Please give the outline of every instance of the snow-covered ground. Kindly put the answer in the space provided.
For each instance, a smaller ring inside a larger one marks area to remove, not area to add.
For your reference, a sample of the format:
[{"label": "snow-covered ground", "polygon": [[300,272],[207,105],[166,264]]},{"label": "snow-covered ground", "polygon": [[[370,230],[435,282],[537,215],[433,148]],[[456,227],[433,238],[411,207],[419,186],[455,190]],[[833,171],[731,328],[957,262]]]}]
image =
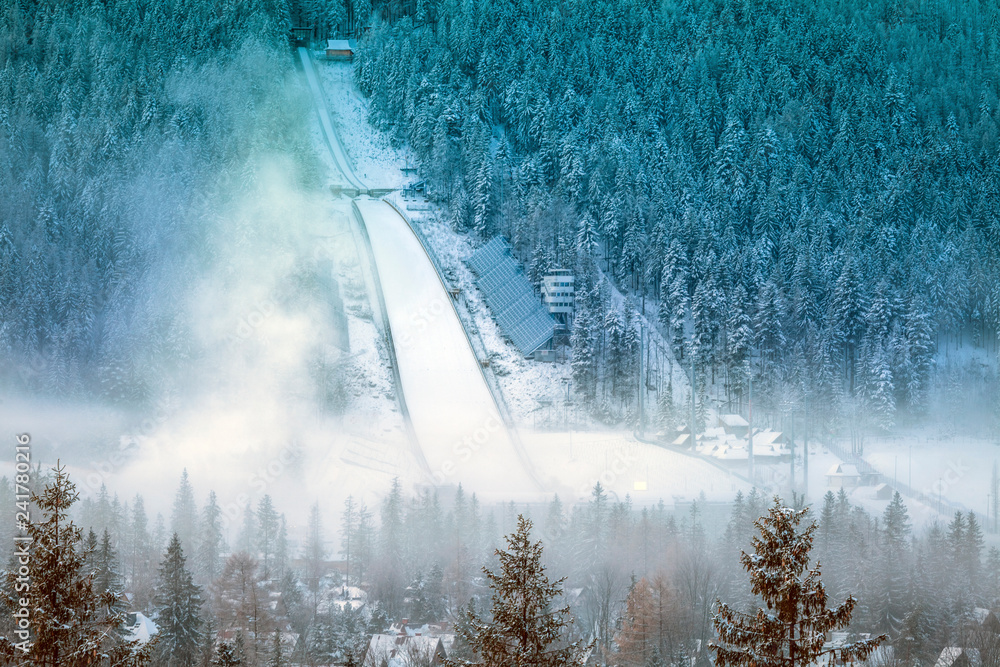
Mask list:
[{"label": "snow-covered ground", "polygon": [[401,380],[414,429],[434,482],[438,484],[462,483],[486,498],[522,497],[542,491],[532,478],[531,464],[516,453],[514,442],[509,437],[448,295],[418,240],[407,224],[392,207],[381,201],[362,198],[356,201],[370,236],[393,335]]},{"label": "snow-covered ground", "polygon": [[583,430],[557,432],[525,431],[524,438],[549,488],[570,501],[586,501],[596,483],[600,482],[612,498],[623,500],[627,494],[636,505],[653,505],[662,500],[667,504],[690,502],[703,493],[708,501],[730,502],[739,489],[746,493],[751,489],[748,483],[698,458],[638,441],[630,435],[616,431]]},{"label": "snow-covered ground", "polygon": [[[490,362],[508,407],[546,489],[566,497],[583,499],[597,480],[619,497],[629,494],[636,503],[693,499],[702,491],[711,500],[726,500],[748,484],[722,467],[673,451],[638,442],[628,434],[604,427],[573,404],[566,403],[570,366],[527,360],[504,338],[477,288],[465,262],[476,247],[470,236],[453,231],[434,206],[424,201],[407,201],[397,192],[388,196],[408,217],[442,269],[446,283],[461,290],[459,311],[470,335],[478,339],[490,355]],[[992,462],[1000,457],[1000,448],[985,441],[957,441],[917,435],[901,439],[868,439],[865,457],[890,479],[894,476],[931,496],[940,491],[941,497],[985,515]],[[355,86],[349,64],[317,62],[317,69],[331,113],[331,117],[352,166],[370,187],[399,187],[415,179],[403,175],[403,167],[415,165],[407,149],[394,148],[386,135],[368,124],[368,105]],[[827,471],[841,460],[820,443],[810,443],[808,500],[818,507],[829,487]],[[654,331],[650,337],[663,372],[673,377],[675,401],[688,401],[687,375],[673,360],[667,344]],[[788,463],[759,466],[758,483],[788,495],[792,478]],[[940,519],[952,511],[906,498],[915,527]],[[850,500],[877,515],[883,511],[888,501],[875,499],[874,487],[863,487],[849,491]],[[412,327],[425,326],[446,310],[429,302],[407,312]],[[801,458],[796,468],[796,488],[803,488]],[[612,289],[611,298],[619,304],[625,297]],[[913,475],[909,474],[911,444]],[[433,351],[425,362],[432,365]],[[741,476],[747,471],[733,468]]]},{"label": "snow-covered ground", "polygon": [[[474,277],[466,262],[475,249],[470,235],[457,233],[441,220],[438,209],[406,211],[408,202],[397,192],[387,197],[408,215],[433,252],[446,275],[447,282],[460,290],[459,307],[468,313],[470,334],[478,336],[489,353],[491,367],[499,382],[513,419],[519,426],[536,428],[561,427],[565,421],[564,417],[556,414],[545,406],[563,405],[566,397],[566,385],[571,375],[571,369],[567,363],[548,363],[527,359],[503,335],[475,282]],[[573,413],[577,426],[593,426],[593,421],[586,415]],[[417,209],[430,206],[422,201]]]},{"label": "snow-covered ground", "polygon": [[[453,232],[426,202],[411,208],[398,192],[389,196],[415,227],[441,267],[448,286],[460,288],[459,307],[468,332],[489,352],[491,370],[500,384],[504,398],[548,492],[559,492],[565,497],[584,498],[598,480],[619,498],[629,494],[639,503],[691,499],[704,492],[713,499],[726,500],[746,484],[718,467],[685,455],[635,441],[631,436],[597,426],[584,412],[565,402],[569,365],[528,361],[505,339],[493,319],[465,262],[474,250],[470,237]],[[421,445],[437,483],[459,482],[484,495],[511,498],[532,486],[516,472],[521,461],[514,458],[478,368],[455,313],[433,267],[422,252],[420,241],[389,207],[361,199],[359,203],[372,241],[385,295],[407,401]],[[411,162],[406,152],[392,148],[387,138],[368,124],[367,107],[354,85],[349,65],[317,64],[337,131],[360,178],[374,187],[403,185],[402,167]],[[489,437],[491,428],[497,432],[500,446],[468,454],[479,438]]]},{"label": "snow-covered ground", "polygon": [[[1000,466],[1000,446],[988,440],[961,436],[909,436],[870,438],[865,442],[865,458],[888,478],[890,484],[896,479],[928,497],[932,505],[939,497],[945,502],[950,501],[977,513],[981,518],[986,516],[991,478],[995,466]],[[943,507],[944,512],[953,513],[954,509]]]},{"label": "snow-covered ground", "polygon": [[334,126],[353,169],[359,179],[372,188],[400,188],[414,179],[405,177],[401,168],[414,165],[414,160],[406,148],[394,148],[386,135],[373,127],[368,121],[368,104],[354,83],[352,64],[343,62],[328,62],[316,58],[314,62],[326,99],[327,106],[331,111]]}]

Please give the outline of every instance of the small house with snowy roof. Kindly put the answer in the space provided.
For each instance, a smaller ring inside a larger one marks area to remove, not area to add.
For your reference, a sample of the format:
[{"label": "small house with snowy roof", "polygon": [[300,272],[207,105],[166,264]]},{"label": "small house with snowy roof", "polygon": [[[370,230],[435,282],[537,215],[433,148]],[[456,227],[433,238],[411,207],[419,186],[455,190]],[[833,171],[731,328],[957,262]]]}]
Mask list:
[{"label": "small house with snowy roof", "polygon": [[827,474],[828,487],[845,489],[854,488],[860,485],[861,481],[861,476],[856,466],[852,464],[842,463],[837,463],[830,468]]},{"label": "small house with snowy roof", "polygon": [[980,652],[976,649],[970,649],[958,647],[946,647],[941,652],[934,666],[935,667],[982,667]]},{"label": "small house with snowy roof", "polygon": [[348,40],[339,40],[332,39],[327,40],[326,53],[327,60],[352,60],[354,49]]}]

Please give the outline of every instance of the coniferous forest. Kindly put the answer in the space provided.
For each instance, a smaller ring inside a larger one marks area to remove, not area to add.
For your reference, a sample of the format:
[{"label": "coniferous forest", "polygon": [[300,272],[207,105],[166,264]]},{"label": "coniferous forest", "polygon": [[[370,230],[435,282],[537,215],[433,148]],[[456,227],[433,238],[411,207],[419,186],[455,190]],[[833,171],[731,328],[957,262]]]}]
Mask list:
[{"label": "coniferous forest", "polygon": [[410,16],[375,23],[355,66],[360,84],[372,100],[376,121],[414,148],[437,195],[447,201],[454,225],[485,238],[502,232],[530,267],[565,266],[580,274],[574,341],[574,378],[592,403],[619,371],[606,331],[611,304],[597,287],[599,271],[613,280],[660,329],[680,362],[694,355],[701,386],[724,379],[726,399],[744,405],[750,371],[762,406],[797,401],[818,420],[863,410],[877,429],[927,411],[936,351],[970,346],[996,352],[1000,318],[1000,164],[997,142],[1000,12],[994,2],[925,0],[736,2],[705,0],[562,2],[418,0]]},{"label": "coniferous forest", "polygon": [[141,402],[159,393],[163,368],[198,355],[179,299],[220,255],[219,244],[260,233],[251,222],[233,226],[227,216],[259,182],[264,157],[278,152],[297,160],[298,180],[309,180],[301,103],[288,90],[287,9],[282,2],[55,2],[21,0],[5,3],[0,19],[0,193],[0,355],[5,389],[63,395],[94,395],[115,401]]},{"label": "coniferous forest", "polygon": [[[142,495],[123,500],[106,489],[80,502],[70,477],[38,470],[35,485],[39,498],[37,540],[50,545],[58,508],[64,555],[58,568],[35,565],[33,587],[83,615],[89,601],[90,626],[59,634],[58,617],[49,627],[48,643],[65,647],[92,627],[112,628],[101,640],[104,650],[124,650],[124,611],[139,611],[156,620],[160,637],[150,650],[153,665],[239,664],[218,662],[229,651],[245,665],[361,665],[372,634],[396,633],[403,618],[412,627],[457,635],[447,655],[458,664],[481,662],[497,651],[498,598],[506,610],[529,590],[560,616],[560,623],[539,628],[562,652],[574,644],[591,652],[551,663],[540,657],[526,664],[588,664],[648,667],[701,663],[710,658],[719,600],[732,612],[750,612],[760,604],[740,566],[741,553],[753,553],[754,522],[779,505],[755,490],[724,507],[698,500],[683,508],[664,506],[636,507],[629,498],[614,499],[597,483],[586,502],[485,505],[461,489],[407,495],[396,481],[376,508],[349,497],[337,517],[310,508],[305,535],[288,534],[286,512],[301,508],[280,507],[265,494],[230,525],[214,492],[204,494],[183,475],[168,515],[148,513]],[[1000,604],[1000,550],[985,546],[981,520],[973,513],[956,513],[950,521],[915,530],[899,493],[877,517],[851,501],[844,492],[829,492],[800,517],[803,529],[814,523],[808,567],[816,570],[833,607],[851,597],[855,603],[843,630],[853,637],[884,635],[892,653],[882,655],[876,665],[932,665],[944,646],[977,649],[987,667],[1000,662],[1000,637],[981,613]],[[496,552],[519,528],[518,516],[530,517],[529,542],[541,542],[529,560],[513,560]],[[542,572],[558,586],[532,588],[524,572]],[[0,637],[12,638],[11,615],[3,614]],[[433,656],[409,655],[410,664],[431,666]],[[483,567],[494,573],[512,567],[510,579],[484,575]],[[116,600],[109,608],[94,602],[107,592]],[[76,581],[83,582],[72,597],[59,597]],[[18,603],[6,593],[2,604],[14,610]],[[781,512],[803,509],[798,498]]]},{"label": "coniferous forest", "polygon": [[[228,375],[217,349],[240,318],[210,318],[221,302],[240,310],[249,274],[293,316],[308,289],[333,304],[300,250],[313,195],[328,197],[309,98],[292,56],[292,27],[311,27],[313,39],[355,38],[354,75],[377,127],[414,152],[418,178],[452,230],[478,243],[503,234],[535,283],[557,266],[576,274],[576,310],[567,339],[564,415],[575,399],[604,425],[636,425],[636,408],[653,391],[642,355],[660,343],[700,393],[656,385],[658,425],[664,432],[713,411],[747,412],[751,383],[755,410],[802,415],[824,444],[847,428],[881,434],[949,412],[1000,429],[1000,6],[990,0],[137,0],[10,0],[0,7],[0,396],[79,401],[145,416],[166,394],[183,395],[215,419],[209,390],[185,393],[188,378],[217,377],[299,406],[314,422],[227,442],[232,417],[203,441],[253,457],[266,446],[322,443],[325,463],[361,480],[393,478],[383,469],[357,466],[328,432],[354,425],[315,399],[317,388],[346,405],[342,368],[319,356],[327,331],[307,318],[306,352],[275,342],[287,387],[255,367],[246,348],[233,355],[248,373]],[[720,658],[711,641],[752,644],[736,622],[781,595],[752,588],[767,577],[766,557],[791,544],[797,592],[821,578],[831,605],[845,604],[821,634],[840,627],[881,667],[930,666],[949,646],[976,651],[977,667],[1000,666],[1000,550],[988,543],[981,517],[967,507],[935,522],[925,493],[911,515],[899,492],[873,513],[874,498],[834,491],[781,501],[755,489],[724,504],[675,494],[673,504],[609,493],[599,482],[585,499],[484,503],[461,485],[368,487],[371,507],[350,495],[338,514],[303,487],[292,500],[256,490],[238,510],[183,475],[175,494],[120,497],[105,485],[80,495],[66,467],[48,471],[31,466],[30,522],[18,525],[19,477],[0,477],[0,663],[24,665],[183,665],[437,667],[434,653],[371,661],[370,638],[424,627],[453,638],[446,665],[705,667]],[[94,459],[122,453],[99,482],[151,452],[165,461],[164,413],[93,444]],[[17,531],[31,535],[32,633],[38,650],[28,659],[19,652]],[[395,411],[400,397],[373,379],[387,343],[372,332],[370,364],[352,367],[361,388]],[[396,471],[408,465],[401,425],[384,452]],[[754,543],[768,511],[784,545]],[[137,641],[138,613],[157,626],[155,642]],[[37,452],[79,454],[42,436]],[[375,330],[373,307],[350,320]],[[531,635],[532,649],[519,654],[515,634]],[[937,509],[960,506],[945,497],[939,479]],[[489,355],[471,360],[485,381]],[[274,421],[307,420],[291,408]],[[756,628],[779,623],[761,610]],[[724,664],[747,664],[736,650]]]}]

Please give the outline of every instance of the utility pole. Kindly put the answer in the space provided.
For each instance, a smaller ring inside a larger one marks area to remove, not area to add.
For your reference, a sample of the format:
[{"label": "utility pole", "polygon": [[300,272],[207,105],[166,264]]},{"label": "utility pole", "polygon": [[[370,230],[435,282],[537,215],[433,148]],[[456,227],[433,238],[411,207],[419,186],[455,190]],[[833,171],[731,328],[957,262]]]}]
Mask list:
[{"label": "utility pole", "polygon": [[638,429],[640,436],[644,436],[644,416],[643,412],[644,402],[643,361],[644,351],[644,331],[641,320],[639,321],[640,334],[639,363],[638,382],[638,408],[639,420]]},{"label": "utility pole", "polygon": [[693,347],[692,345],[691,360],[691,422],[690,427],[692,448],[696,447],[696,380]]},{"label": "utility pole", "polygon": [[998,533],[998,514],[1000,514],[1000,470],[996,461],[994,461],[991,482],[991,486],[993,525],[993,533]]},{"label": "utility pole", "polygon": [[795,465],[795,424],[794,411],[790,417],[789,422],[791,427],[789,437],[791,455],[790,472],[791,488],[794,492],[796,486]]},{"label": "utility pole", "polygon": [[808,427],[805,425],[803,435],[804,439],[803,454],[803,498],[808,499],[808,486],[809,482],[808,459],[809,452],[808,443]]}]

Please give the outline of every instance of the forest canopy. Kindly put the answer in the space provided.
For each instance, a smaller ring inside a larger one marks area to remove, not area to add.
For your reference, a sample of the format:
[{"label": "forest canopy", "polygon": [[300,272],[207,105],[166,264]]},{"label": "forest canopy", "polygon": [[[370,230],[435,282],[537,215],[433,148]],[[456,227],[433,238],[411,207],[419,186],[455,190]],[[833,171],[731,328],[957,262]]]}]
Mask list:
[{"label": "forest canopy", "polygon": [[577,326],[594,330],[574,340],[580,388],[597,382],[599,357],[586,348],[603,339],[606,302],[591,292],[600,269],[639,301],[651,300],[662,331],[681,360],[693,353],[701,375],[725,373],[727,396],[738,401],[745,394],[749,356],[763,397],[788,389],[817,412],[860,397],[878,426],[889,427],[899,407],[918,414],[927,408],[935,351],[946,345],[996,348],[1000,314],[1000,158],[997,147],[1000,11],[994,3],[887,0],[872,2],[770,0],[766,2],[603,0],[588,2],[504,0],[418,0],[408,16],[392,3],[377,6],[377,18],[355,62],[359,83],[372,100],[376,121],[414,148],[437,195],[448,201],[453,224],[485,238],[503,232],[530,266],[578,266]]},{"label": "forest canopy", "polygon": [[153,373],[190,353],[192,338],[178,303],[184,287],[211,262],[213,225],[257,177],[260,156],[270,151],[291,151],[309,141],[283,83],[294,72],[287,61],[288,10],[281,1],[221,2],[107,0],[103,2],[13,1],[0,12],[0,240],[0,366],[6,387],[66,395],[88,393],[119,401],[142,401],[156,390]]}]

